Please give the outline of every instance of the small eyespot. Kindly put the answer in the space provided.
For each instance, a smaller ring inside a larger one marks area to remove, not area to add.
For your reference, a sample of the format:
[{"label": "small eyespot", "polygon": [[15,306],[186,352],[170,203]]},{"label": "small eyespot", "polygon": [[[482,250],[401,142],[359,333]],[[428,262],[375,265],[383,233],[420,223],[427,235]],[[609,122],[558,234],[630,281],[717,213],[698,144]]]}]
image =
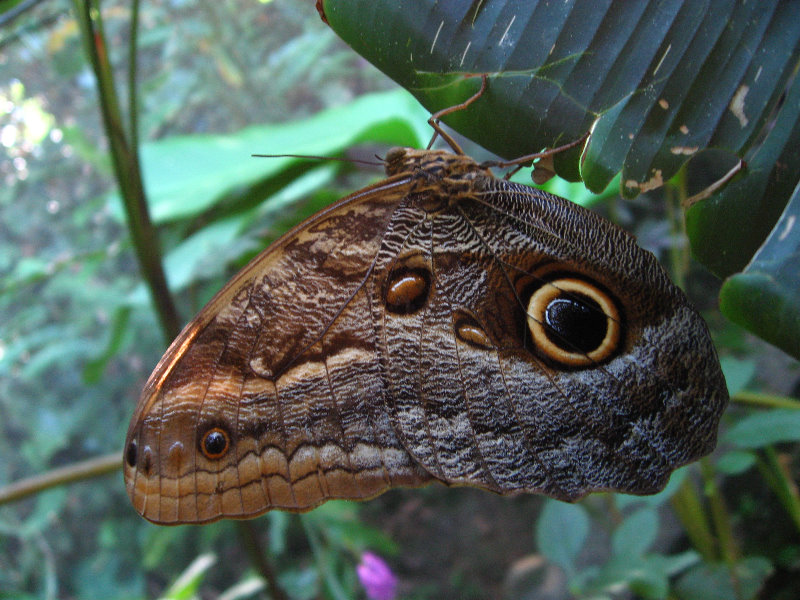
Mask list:
[{"label": "small eyespot", "polygon": [[206,457],[211,460],[215,460],[224,456],[230,448],[230,439],[228,433],[219,427],[213,427],[204,434],[200,444],[201,450]]},{"label": "small eyespot", "polygon": [[174,441],[170,446],[167,453],[166,459],[164,462],[170,469],[176,472],[180,470],[186,459],[183,442],[179,441]]},{"label": "small eyespot", "polygon": [[474,347],[486,350],[494,348],[491,340],[485,331],[473,318],[463,315],[455,321],[455,329],[456,337],[462,342]]},{"label": "small eyespot", "polygon": [[578,368],[593,366],[605,362],[614,356],[622,345],[622,326],[620,312],[614,300],[602,288],[582,279],[565,277],[549,281],[532,292],[528,303],[527,320],[530,333],[536,348],[543,357],[567,367]]},{"label": "small eyespot", "polygon": [[148,477],[150,476],[154,465],[151,447],[147,445],[143,447],[141,454],[142,454],[141,459],[138,463],[139,472],[143,474]]},{"label": "small eyespot", "polygon": [[390,274],[387,280],[384,298],[386,309],[393,313],[405,315],[414,313],[424,306],[429,296],[431,280],[430,273],[427,269],[417,268],[398,268]]},{"label": "small eyespot", "polygon": [[135,439],[129,443],[126,451],[125,458],[127,464],[131,467],[135,467],[137,460],[137,443]]}]

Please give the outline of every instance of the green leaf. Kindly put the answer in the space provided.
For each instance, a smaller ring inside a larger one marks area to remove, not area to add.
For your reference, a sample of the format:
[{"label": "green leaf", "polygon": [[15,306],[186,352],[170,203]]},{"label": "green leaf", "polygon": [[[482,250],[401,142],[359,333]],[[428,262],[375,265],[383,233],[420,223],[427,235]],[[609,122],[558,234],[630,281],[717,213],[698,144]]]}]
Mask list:
[{"label": "green leaf", "polygon": [[756,369],[756,364],[754,360],[740,360],[730,356],[725,356],[720,359],[720,364],[724,374],[730,396],[732,397],[739,392],[742,391],[751,380],[755,373]]},{"label": "green leaf", "polygon": [[321,585],[319,572],[314,566],[301,569],[284,569],[278,576],[278,581],[281,587],[286,590],[293,600],[311,600],[320,597],[320,589]]},{"label": "green leaf", "polygon": [[35,507],[22,524],[17,524],[16,534],[24,537],[28,537],[40,534],[47,531],[52,526],[53,520],[53,515],[61,514],[64,506],[68,501],[68,493],[67,489],[62,487],[45,491],[37,495]]},{"label": "green leaf", "polygon": [[583,598],[618,597],[620,591],[628,589],[638,597],[650,600],[662,600],[667,597],[669,590],[669,577],[679,573],[698,561],[698,555],[692,550],[681,554],[669,556],[653,555],[636,557],[628,555],[615,555],[600,568],[592,568],[582,571],[573,581],[571,587],[577,588],[578,595]]},{"label": "green leaf", "polygon": [[[747,167],[718,193],[687,210],[687,228],[695,257],[723,278],[742,269],[769,235],[800,178],[800,78],[794,77],[800,45],[800,23],[792,3],[773,0],[754,3],[640,2],[599,3],[587,0],[562,3],[510,0],[470,3],[459,0],[421,0],[413,6],[388,0],[325,0],[322,4],[330,26],[358,52],[415,95],[426,108],[435,111],[456,106],[477,93],[481,74],[488,75],[488,90],[466,109],[455,111],[443,118],[451,127],[503,157],[514,158],[571,141],[592,130],[585,152],[569,152],[555,156],[555,172],[573,181],[578,175],[590,190],[602,190],[621,171],[621,192],[628,197],[658,187],[671,178],[690,157],[711,148],[745,160]],[[762,278],[730,281],[723,293],[723,311],[769,341],[800,358],[800,295],[797,276],[772,283]]]},{"label": "green leaf", "polygon": [[584,508],[578,504],[569,504],[549,499],[545,503],[537,522],[536,531],[537,549],[549,560],[563,569],[569,576],[575,573],[575,560],[581,550],[589,532],[589,519]]},{"label": "green leaf", "polygon": [[752,452],[742,451],[730,451],[722,455],[716,462],[716,467],[721,473],[729,475],[737,475],[746,471],[755,464],[756,458]]},{"label": "green leaf", "polygon": [[151,570],[157,569],[160,565],[168,560],[172,548],[179,546],[181,541],[187,537],[188,529],[176,527],[172,528],[159,527],[148,525],[140,530],[143,539],[141,543],[142,551],[142,555],[141,562],[144,569]]},{"label": "green leaf", "polygon": [[624,190],[635,193],[659,180],[667,181],[696,149],[713,146],[740,151],[767,121],[796,65],[793,55],[800,38],[800,27],[788,4],[776,2],[747,3],[639,2],[598,3],[589,1],[555,3],[502,0],[466,3],[459,0],[421,0],[409,11],[409,5],[386,0],[324,0],[324,13],[331,27],[359,53],[415,95],[431,112],[460,104],[478,89],[478,82],[463,75],[488,74],[491,80],[486,94],[466,110],[454,112],[444,119],[455,129],[502,156],[513,158],[580,137],[594,124],[593,135],[580,171],[591,189],[600,190],[622,169]]},{"label": "green leaf", "polygon": [[14,266],[13,272],[6,275],[0,289],[0,293],[7,294],[15,291],[22,286],[33,284],[46,278],[54,273],[54,266],[51,261],[47,261],[35,256],[30,257],[22,257]]},{"label": "green leaf", "polygon": [[653,544],[658,533],[659,522],[658,513],[653,508],[643,508],[626,517],[614,531],[611,541],[613,554],[617,556],[635,557],[642,556]]},{"label": "green leaf", "polygon": [[73,590],[75,597],[87,600],[106,600],[110,598],[143,598],[144,584],[144,579],[140,574],[130,570],[125,570],[125,563],[119,556],[103,552],[81,561],[76,561],[74,580],[77,589]]},{"label": "green leaf", "polygon": [[[12,10],[23,0],[5,0],[0,7],[0,15],[4,15],[9,18],[13,18],[17,15],[19,11]],[[5,15],[5,13],[11,13],[11,15]]]},{"label": "green leaf", "polygon": [[360,522],[358,518],[358,505],[348,501],[330,501],[303,516],[307,521],[324,533],[329,544],[335,547],[347,549],[358,553],[368,548],[383,554],[395,554],[398,549],[396,544],[384,533],[376,528]]},{"label": "green leaf", "polygon": [[[220,204],[252,206],[265,197],[280,190],[286,182],[280,177],[286,169],[299,162],[293,158],[256,159],[252,154],[267,153],[273,154],[286,153],[320,156],[334,156],[364,140],[399,145],[421,146],[430,137],[425,114],[406,92],[398,90],[362,96],[351,103],[324,111],[306,119],[290,123],[252,126],[228,135],[205,135],[175,136],[141,145],[144,178],[154,222],[163,223],[198,215]],[[302,169],[313,168],[306,160]],[[121,209],[117,206],[116,215],[121,219]],[[276,178],[278,185],[270,185],[270,181]]]},{"label": "green leaf", "polygon": [[775,228],[744,270],[726,280],[720,294],[720,308],[728,318],[752,331],[796,358],[800,359],[800,185],[798,185]]},{"label": "green leaf", "polygon": [[[632,560],[620,560],[616,558],[609,566],[616,567],[608,569],[608,581],[605,587],[611,592],[621,584],[625,584],[636,596],[650,600],[664,600],[667,596],[669,585],[667,574],[650,564],[649,561],[640,558]],[[613,578],[613,574],[618,575]]]},{"label": "green leaf", "polygon": [[[276,236],[284,231],[285,227],[276,221],[289,213],[293,204],[328,186],[337,173],[337,168],[330,164],[326,164],[293,178],[287,178],[287,183],[279,192],[262,202],[259,207],[239,214],[215,220],[189,236],[169,251],[164,258],[164,266],[170,288],[174,292],[182,291],[197,281],[207,280],[225,273],[230,263],[238,259],[248,250],[254,251],[262,248],[262,242],[243,235],[244,231],[255,223],[270,229]],[[147,287],[142,283],[133,290],[127,300],[128,304],[141,306],[148,302]]]},{"label": "green leaf", "polygon": [[243,580],[226,590],[218,596],[217,600],[239,600],[244,598],[261,597],[263,596],[262,592],[266,586],[264,580],[258,577],[251,576]]},{"label": "green leaf", "polygon": [[212,566],[216,563],[217,559],[213,554],[204,554],[197,557],[179,576],[168,589],[162,597],[162,600],[187,600],[195,596],[200,584],[208,573]]},{"label": "green leaf", "polygon": [[800,440],[800,411],[788,409],[775,409],[756,413],[742,419],[723,434],[723,441],[737,448],[758,448],[782,442],[791,442]]},{"label": "green leaf", "polygon": [[269,534],[268,538],[269,544],[269,555],[273,557],[279,556],[285,551],[287,543],[287,537],[289,522],[289,518],[288,514],[282,511],[270,511],[267,515],[267,519],[269,523]]},{"label": "green leaf", "polygon": [[[216,221],[191,235],[169,251],[164,260],[165,270],[172,292],[180,291],[199,279],[207,279],[223,273],[228,262],[240,254],[247,248],[240,248],[240,235],[248,220],[248,215],[239,215]],[[144,300],[145,288],[140,286],[136,291]],[[254,240],[249,240],[251,245]]]},{"label": "green leaf", "polygon": [[83,373],[84,380],[91,385],[99,382],[105,368],[109,361],[118,354],[129,331],[130,307],[123,306],[118,308],[115,312],[110,330],[106,347],[100,355],[86,362]]},{"label": "green leaf", "polygon": [[726,565],[716,564],[701,564],[691,570],[679,579],[675,588],[679,600],[750,600],[756,598],[766,579],[771,573],[773,569],[771,564],[767,559],[760,557],[748,557],[737,563],[732,570]]},{"label": "green leaf", "polygon": [[[725,277],[745,267],[770,233],[785,236],[788,232],[775,226],[790,198],[795,193],[800,175],[800,78],[795,78],[791,87],[786,92],[786,97],[776,112],[763,140],[749,148],[743,156],[747,164],[743,172],[712,197],[693,206],[686,212],[686,226],[695,257],[720,277]],[[796,248],[798,236],[796,230],[785,247]]]}]

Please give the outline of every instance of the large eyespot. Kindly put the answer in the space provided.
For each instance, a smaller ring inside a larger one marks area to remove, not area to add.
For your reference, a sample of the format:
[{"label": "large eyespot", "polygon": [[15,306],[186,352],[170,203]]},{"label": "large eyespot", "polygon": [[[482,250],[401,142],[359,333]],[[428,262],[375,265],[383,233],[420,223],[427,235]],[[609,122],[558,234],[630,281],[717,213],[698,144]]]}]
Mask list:
[{"label": "large eyespot", "polygon": [[130,467],[135,467],[137,460],[137,443],[135,439],[130,442],[127,448],[125,456],[125,460]]},{"label": "large eyespot", "polygon": [[431,282],[431,276],[429,270],[422,268],[411,268],[404,267],[393,270],[387,279],[384,295],[385,307],[391,312],[403,315],[411,314],[423,307],[429,297]]},{"label": "large eyespot", "polygon": [[585,280],[565,277],[551,280],[534,290],[528,302],[527,321],[534,344],[543,357],[565,366],[576,368],[591,366],[607,361],[616,354],[622,343],[622,328],[620,312],[614,300],[602,289]]},{"label": "large eyespot", "polygon": [[201,440],[200,447],[203,454],[210,460],[216,460],[224,456],[230,448],[230,439],[228,433],[219,427],[213,427],[204,434]]}]

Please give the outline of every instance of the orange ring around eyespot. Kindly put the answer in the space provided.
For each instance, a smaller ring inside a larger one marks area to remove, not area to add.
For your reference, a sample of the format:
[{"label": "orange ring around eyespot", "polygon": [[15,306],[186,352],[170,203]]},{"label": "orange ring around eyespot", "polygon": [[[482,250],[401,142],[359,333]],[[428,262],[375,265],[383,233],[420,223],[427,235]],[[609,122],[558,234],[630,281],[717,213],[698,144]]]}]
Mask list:
[{"label": "orange ring around eyespot", "polygon": [[[221,428],[217,427],[213,427],[204,434],[200,444],[201,451],[205,457],[211,460],[216,460],[224,456],[230,448],[230,438],[227,432]],[[224,447],[217,452],[211,452],[206,446],[209,436],[216,433],[221,434],[224,439]]]},{"label": "orange ring around eyespot", "polygon": [[[585,367],[604,362],[618,350],[621,339],[621,326],[619,309],[614,301],[607,293],[583,279],[573,278],[560,278],[549,282],[534,291],[529,300],[527,310],[527,322],[535,347],[547,358],[568,367]],[[570,292],[584,296],[597,303],[605,315],[607,324],[605,336],[598,346],[590,352],[571,352],[559,346],[551,340],[545,329],[544,316],[549,304],[559,298],[563,292]]]}]

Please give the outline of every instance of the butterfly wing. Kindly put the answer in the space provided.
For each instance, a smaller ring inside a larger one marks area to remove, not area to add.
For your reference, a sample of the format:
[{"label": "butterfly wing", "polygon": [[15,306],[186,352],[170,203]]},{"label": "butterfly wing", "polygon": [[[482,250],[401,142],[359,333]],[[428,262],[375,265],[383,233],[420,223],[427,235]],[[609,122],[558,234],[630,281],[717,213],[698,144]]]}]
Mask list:
[{"label": "butterfly wing", "polygon": [[[502,493],[533,491],[571,501],[591,491],[610,489],[633,493],[652,493],[662,488],[672,470],[713,450],[719,417],[727,401],[727,389],[705,324],[650,253],[640,248],[631,235],[592,212],[531,188],[484,176],[455,202],[445,200],[434,210],[430,201],[406,206],[404,221],[415,226],[387,232],[376,265],[375,303],[386,309],[374,311],[387,361],[386,378],[388,408],[401,441],[418,462],[440,481],[455,485],[475,485]],[[589,297],[585,304],[603,318],[578,315],[578,330],[601,326],[599,335],[581,335],[571,348],[568,327],[562,339],[540,324],[549,318],[546,309],[531,327],[531,297],[553,298],[545,303]],[[386,297],[392,283],[410,272],[428,283],[410,310],[392,310]],[[590,345],[612,343],[594,353]]]},{"label": "butterfly wing", "polygon": [[152,521],[166,524],[254,516],[272,508],[307,510],[331,498],[365,499],[397,485],[421,485],[435,479],[450,485],[472,485],[501,493],[535,491],[570,500],[593,490],[611,489],[639,493],[658,491],[673,469],[710,451],[728,394],[705,325],[654,259],[623,230],[565,200],[496,179],[466,157],[437,152],[398,150],[387,156],[387,170],[397,175],[351,196],[311,218],[267,249],[225,287],[172,344],[145,387],[129,430],[124,465],[127,489],[138,511]]},{"label": "butterfly wing", "polygon": [[174,342],[152,374],[142,394],[128,432],[124,469],[127,488],[136,509],[148,520],[166,524],[254,516],[272,508],[307,510],[330,498],[369,498],[394,485],[418,485],[431,478],[411,460],[396,436],[382,402],[382,383],[369,297],[365,290],[385,228],[409,187],[406,179],[394,178],[350,196],[291,231],[254,260],[216,296]]}]

